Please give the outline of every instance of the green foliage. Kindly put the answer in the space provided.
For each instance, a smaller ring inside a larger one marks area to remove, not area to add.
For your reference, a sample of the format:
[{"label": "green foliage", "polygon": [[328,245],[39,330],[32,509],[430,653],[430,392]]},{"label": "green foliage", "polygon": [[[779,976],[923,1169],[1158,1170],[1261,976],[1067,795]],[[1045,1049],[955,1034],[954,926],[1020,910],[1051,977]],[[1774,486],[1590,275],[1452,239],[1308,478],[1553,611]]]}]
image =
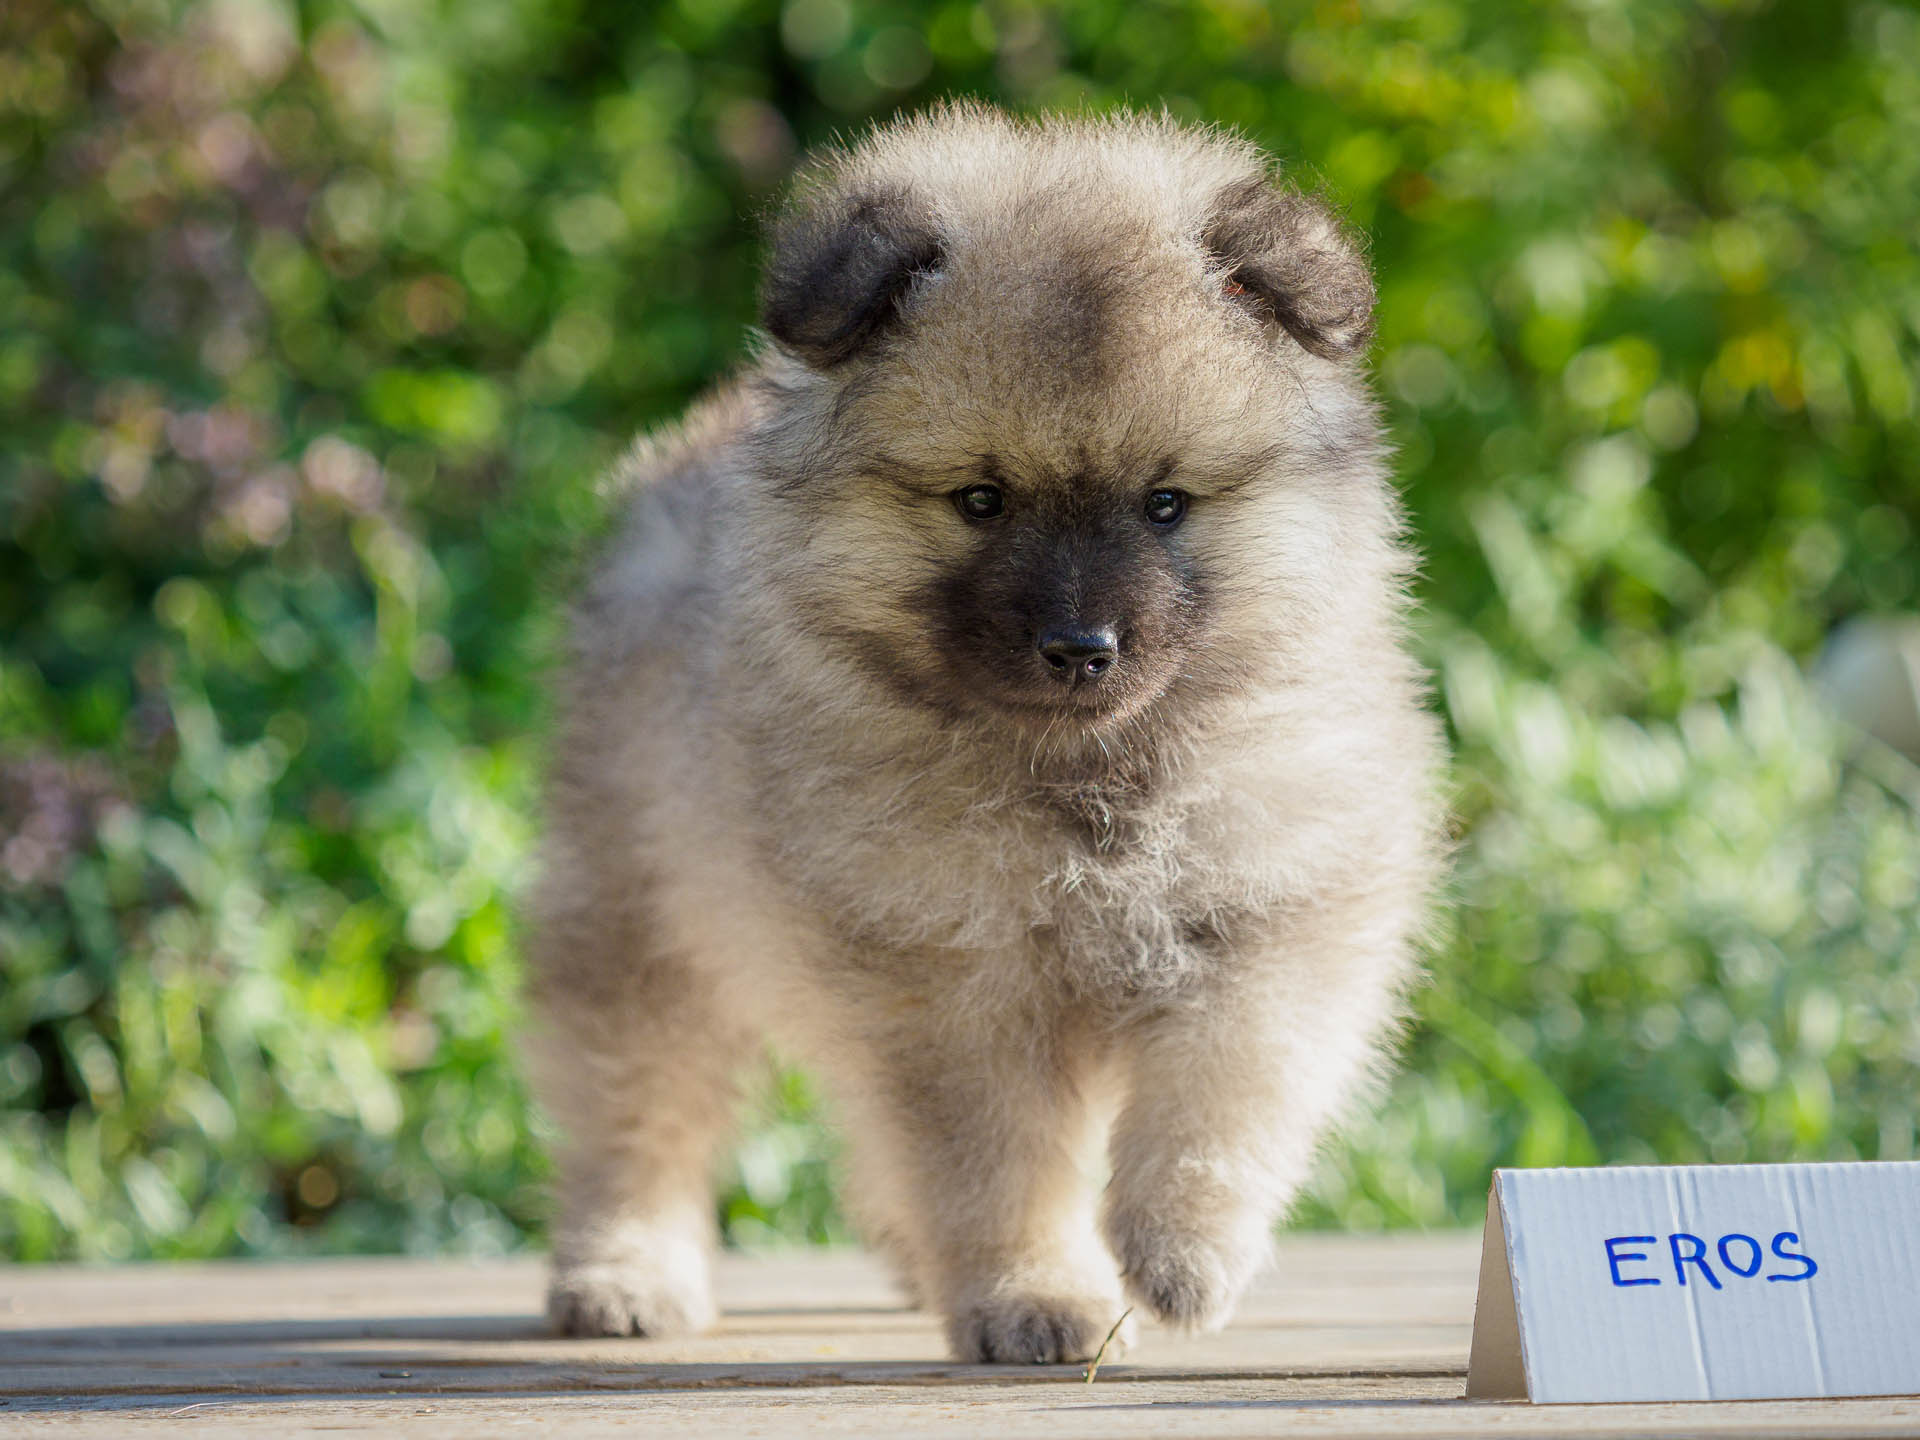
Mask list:
[{"label": "green foliage", "polygon": [[[1913,772],[1888,755],[1864,766],[1810,700],[1796,670],[1839,617],[1920,601],[1909,544],[1920,506],[1920,17],[1882,2],[1366,0],[1362,3],[707,0],[640,6],[412,0],[11,0],[0,27],[0,1254],[19,1257],[511,1246],[540,1226],[540,1153],[513,1064],[514,908],[536,801],[543,669],[577,548],[603,521],[594,476],[634,428],[668,418],[743,349],[762,210],[799,149],[896,107],[963,92],[1030,107],[1148,103],[1241,127],[1322,181],[1371,235],[1383,287],[1379,368],[1428,565],[1421,632],[1459,748],[1460,867],[1408,1061],[1384,1108],[1329,1159],[1304,1211],[1314,1222],[1399,1225],[1474,1218],[1492,1163],[1912,1155],[1920,1051],[1920,839]],[[743,1145],[722,1213],[736,1240],[840,1235],[825,1183],[829,1145],[804,1084],[782,1076]]]}]

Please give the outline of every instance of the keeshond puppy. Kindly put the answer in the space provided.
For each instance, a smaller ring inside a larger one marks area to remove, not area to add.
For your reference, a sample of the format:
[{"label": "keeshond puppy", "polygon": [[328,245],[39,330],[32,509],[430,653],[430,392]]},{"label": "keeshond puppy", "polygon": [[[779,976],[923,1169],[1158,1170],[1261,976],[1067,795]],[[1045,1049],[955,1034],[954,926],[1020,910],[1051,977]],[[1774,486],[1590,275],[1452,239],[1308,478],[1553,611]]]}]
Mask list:
[{"label": "keeshond puppy", "polygon": [[1336,216],[1237,137],[1150,117],[1020,119],[966,104],[895,123],[811,163],[772,230],[757,357],[669,433],[641,443],[617,471],[630,508],[576,614],[531,928],[537,1090],[562,1133],[550,1307],[566,1333],[664,1336],[709,1324],[714,1170],[733,1121],[736,1081],[770,1037],[824,1080],[850,1145],[846,1205],[969,1361],[1062,1362],[1092,1355],[1127,1304],[1176,1328],[1224,1324],[1325,1133],[1383,1062],[1440,862],[1439,733],[1402,635],[1411,557],[1363,364],[1375,300],[1368,263]]}]

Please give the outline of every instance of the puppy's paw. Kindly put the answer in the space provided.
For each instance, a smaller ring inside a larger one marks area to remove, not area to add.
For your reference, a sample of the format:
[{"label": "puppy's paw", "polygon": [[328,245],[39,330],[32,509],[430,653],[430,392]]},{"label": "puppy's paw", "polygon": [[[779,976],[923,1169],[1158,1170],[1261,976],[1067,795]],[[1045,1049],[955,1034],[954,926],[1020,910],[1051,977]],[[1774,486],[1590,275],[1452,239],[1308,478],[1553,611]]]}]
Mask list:
[{"label": "puppy's paw", "polygon": [[[1025,1364],[1059,1364],[1092,1360],[1123,1310],[1117,1301],[1010,1291],[959,1305],[949,1319],[949,1334],[955,1357],[964,1363]],[[1111,1361],[1123,1353],[1133,1334],[1130,1320],[1115,1334],[1104,1359]]]},{"label": "puppy's paw", "polygon": [[605,1262],[556,1268],[550,1284],[547,1303],[550,1319],[558,1332],[573,1337],[626,1336],[669,1338],[705,1330],[717,1317],[703,1268],[690,1275],[684,1265],[665,1270],[628,1262]]},{"label": "puppy's paw", "polygon": [[1129,1295],[1164,1325],[1186,1331],[1210,1331],[1225,1325],[1238,1298],[1239,1286],[1232,1284],[1214,1257],[1197,1247],[1151,1251],[1128,1262],[1122,1278]]},{"label": "puppy's paw", "polygon": [[1266,1253],[1264,1226],[1254,1219],[1235,1228],[1249,1233],[1220,1235],[1117,1215],[1109,1217],[1109,1235],[1122,1267],[1122,1282],[1129,1297],[1163,1324],[1184,1331],[1212,1331],[1224,1326]]}]

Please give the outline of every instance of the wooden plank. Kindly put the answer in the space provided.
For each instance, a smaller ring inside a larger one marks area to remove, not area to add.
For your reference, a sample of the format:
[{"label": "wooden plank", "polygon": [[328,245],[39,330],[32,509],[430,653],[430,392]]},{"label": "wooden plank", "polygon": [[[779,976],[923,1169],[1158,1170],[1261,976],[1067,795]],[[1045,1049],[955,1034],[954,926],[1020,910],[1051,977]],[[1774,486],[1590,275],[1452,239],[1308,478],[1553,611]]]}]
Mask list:
[{"label": "wooden plank", "polygon": [[716,1277],[725,1319],[712,1334],[680,1341],[571,1341],[547,1336],[538,1317],[543,1271],[533,1258],[468,1263],[403,1259],[0,1269],[0,1433],[120,1434],[158,1426],[182,1434],[327,1433],[442,1436],[525,1428],[588,1435],[627,1431],[642,1417],[649,1433],[843,1434],[957,1433],[1233,1435],[1270,1433],[1435,1435],[1560,1434],[1920,1434],[1920,1403],[1883,1400],[1718,1406],[1534,1407],[1461,1401],[1479,1237],[1293,1237],[1281,1244],[1277,1263],[1223,1335],[1184,1338],[1147,1328],[1135,1352],[1085,1385],[1080,1367],[969,1367],[950,1364],[933,1317],[905,1308],[880,1265],[850,1252],[721,1257]]},{"label": "wooden plank", "polygon": [[1453,1382],[1356,1379],[1340,1381],[1137,1382],[1123,1387],[1007,1384],[994,1386],[658,1392],[649,1394],[488,1396],[399,1395],[214,1397],[90,1397],[72,1401],[19,1400],[0,1412],[0,1435],[124,1436],[145,1434],[285,1437],[314,1434],[431,1440],[521,1434],[611,1437],[991,1435],[994,1440],[1078,1440],[1082,1437],[1226,1437],[1286,1435],[1458,1440],[1508,1436],[1636,1437],[1641,1436],[1807,1437],[1811,1440],[1920,1434],[1920,1405],[1897,1401],[1770,1402],[1757,1404],[1531,1407],[1511,1402],[1464,1402]]}]

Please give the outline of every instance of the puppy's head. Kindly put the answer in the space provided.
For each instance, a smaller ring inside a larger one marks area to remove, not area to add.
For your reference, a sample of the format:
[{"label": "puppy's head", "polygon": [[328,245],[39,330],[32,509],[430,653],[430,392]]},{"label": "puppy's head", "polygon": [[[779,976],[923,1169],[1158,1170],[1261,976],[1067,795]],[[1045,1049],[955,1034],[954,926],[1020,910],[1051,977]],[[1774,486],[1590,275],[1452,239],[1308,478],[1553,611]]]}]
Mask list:
[{"label": "puppy's head", "polygon": [[1136,718],[1174,694],[1242,694],[1324,649],[1343,612],[1382,608],[1402,566],[1374,410],[1358,365],[1371,334],[1373,289],[1366,263],[1326,206],[1275,181],[1258,150],[1220,134],[1143,118],[1017,122],[993,111],[957,107],[878,132],[855,150],[818,161],[775,229],[763,300],[775,418],[762,433],[763,461],[796,538],[775,570],[802,622],[915,703],[1057,731]]}]

